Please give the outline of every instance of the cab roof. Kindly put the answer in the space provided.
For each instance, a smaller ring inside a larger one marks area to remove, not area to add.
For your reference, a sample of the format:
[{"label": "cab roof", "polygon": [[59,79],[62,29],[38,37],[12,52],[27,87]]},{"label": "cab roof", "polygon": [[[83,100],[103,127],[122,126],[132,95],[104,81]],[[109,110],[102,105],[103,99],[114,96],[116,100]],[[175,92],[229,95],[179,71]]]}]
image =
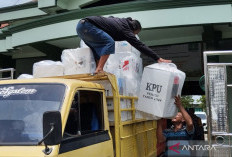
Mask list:
[{"label": "cab roof", "polygon": [[34,83],[38,84],[39,83],[52,83],[50,84],[58,83],[65,84],[65,85],[70,87],[75,85],[76,87],[89,88],[103,89],[104,87],[101,85],[96,83],[84,81],[79,80],[75,79],[58,78],[39,78],[35,79],[23,79],[15,80],[17,79],[12,80],[8,80],[0,81],[0,85],[5,84],[28,84]]}]

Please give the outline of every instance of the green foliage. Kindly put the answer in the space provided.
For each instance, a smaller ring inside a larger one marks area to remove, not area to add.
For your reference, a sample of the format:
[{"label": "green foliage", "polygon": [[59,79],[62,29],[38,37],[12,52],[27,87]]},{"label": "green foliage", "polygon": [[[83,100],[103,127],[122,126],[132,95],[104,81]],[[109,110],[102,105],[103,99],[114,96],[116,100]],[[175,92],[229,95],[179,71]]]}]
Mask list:
[{"label": "green foliage", "polygon": [[203,95],[196,101],[200,103],[199,106],[199,107],[203,109],[204,112],[206,109],[206,99],[205,95]]},{"label": "green foliage", "polygon": [[193,107],[194,98],[193,100],[192,97],[193,96],[182,96],[181,99],[182,104],[184,108],[189,108]]}]

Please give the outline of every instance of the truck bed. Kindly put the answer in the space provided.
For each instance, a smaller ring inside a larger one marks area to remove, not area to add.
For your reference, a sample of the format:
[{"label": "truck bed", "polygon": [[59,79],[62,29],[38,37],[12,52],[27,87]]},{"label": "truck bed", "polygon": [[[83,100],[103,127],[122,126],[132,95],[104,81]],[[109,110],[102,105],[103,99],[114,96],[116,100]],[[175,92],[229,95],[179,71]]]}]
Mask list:
[{"label": "truck bed", "polygon": [[[75,79],[98,83],[101,84],[101,81],[109,81],[111,85],[112,91],[113,96],[106,96],[107,101],[113,101],[114,107],[113,109],[108,109],[108,114],[113,112],[114,120],[109,122],[110,126],[110,131],[113,138],[114,143],[115,157],[155,157],[157,152],[156,145],[157,141],[156,136],[156,120],[147,120],[142,118],[139,114],[135,107],[138,97],[130,96],[124,96],[119,94],[118,86],[116,77],[114,75],[107,73],[101,73],[96,75],[86,74],[74,75],[70,75],[55,77],[58,78],[71,79]],[[130,113],[131,117],[125,121],[122,121],[122,113],[126,112]],[[122,100],[130,103],[128,108],[122,109],[120,103]]]}]

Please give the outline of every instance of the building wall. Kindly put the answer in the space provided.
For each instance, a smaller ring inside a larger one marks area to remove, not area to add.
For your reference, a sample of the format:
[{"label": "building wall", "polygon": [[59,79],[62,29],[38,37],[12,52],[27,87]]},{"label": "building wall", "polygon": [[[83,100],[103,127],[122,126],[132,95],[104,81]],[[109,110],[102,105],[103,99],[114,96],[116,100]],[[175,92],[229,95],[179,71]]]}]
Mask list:
[{"label": "building wall", "polygon": [[[18,8],[12,8],[8,10],[0,10],[0,12],[8,16],[0,17],[0,23],[9,19],[12,15],[12,19],[17,21],[9,24],[11,25],[0,30],[0,53],[3,54],[7,53],[12,55],[12,60],[16,61],[17,74],[22,73],[31,73],[33,63],[42,59],[49,59],[56,58],[61,54],[60,50],[67,48],[76,48],[80,40],[76,33],[76,25],[81,18],[88,16],[97,15],[108,16],[112,15],[118,17],[131,17],[140,21],[142,25],[143,29],[139,35],[142,42],[156,50],[163,46],[172,46],[191,43],[202,43],[201,53],[205,50],[217,50],[218,41],[232,38],[231,20],[232,14],[232,2],[228,0],[223,1],[219,0],[197,0],[189,1],[185,0],[175,1],[133,1],[129,2],[104,6],[97,6],[88,8],[70,9],[66,8],[72,4],[77,4],[75,0],[68,1],[69,5],[64,5],[64,0],[57,0],[58,3],[47,4],[45,0],[39,0],[37,4],[29,5]],[[187,81],[195,81],[194,86],[198,86],[198,81],[202,71],[196,76],[187,76]],[[29,48],[37,49],[32,51],[28,50],[29,53],[24,53],[24,45]],[[94,0],[82,0],[81,5],[85,4],[94,2]],[[164,55],[164,58],[171,59],[179,56],[168,55]],[[17,52],[11,53],[19,48],[23,50],[23,53]],[[33,11],[37,10],[35,14],[29,14],[30,10]],[[199,65],[201,64],[199,60],[199,55],[193,57],[198,58]],[[173,52],[176,53],[177,49],[173,49]],[[51,0],[50,2],[55,2],[55,0]],[[50,48],[53,50],[51,54]],[[46,47],[50,44],[49,48]],[[29,68],[24,68],[26,66]],[[146,58],[145,63],[146,66]]]},{"label": "building wall", "polygon": [[17,68],[15,75],[16,75],[16,79],[20,74],[28,74],[32,75],[33,71],[33,64],[36,62],[46,59],[47,58],[41,57],[37,57],[39,58],[33,58],[17,59],[16,62],[16,70]]}]

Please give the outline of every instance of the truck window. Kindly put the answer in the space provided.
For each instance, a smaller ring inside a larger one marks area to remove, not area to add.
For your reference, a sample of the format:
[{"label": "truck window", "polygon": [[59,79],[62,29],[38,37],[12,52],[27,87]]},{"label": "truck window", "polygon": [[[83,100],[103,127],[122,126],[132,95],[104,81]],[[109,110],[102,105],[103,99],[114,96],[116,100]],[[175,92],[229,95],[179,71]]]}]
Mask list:
[{"label": "truck window", "polygon": [[102,98],[102,94],[101,92],[91,91],[84,91],[84,90],[77,93],[76,93],[73,99],[65,129],[64,136],[64,138],[68,138],[87,134],[103,130],[104,129],[103,120],[103,109]]},{"label": "truck window", "polygon": [[52,111],[56,110],[56,111],[60,110],[64,98],[64,94],[66,87],[62,84],[44,84],[18,84],[0,85],[0,145],[34,145],[38,143],[43,137],[43,127],[42,123],[43,113],[47,111]]},{"label": "truck window", "polygon": [[110,137],[108,131],[103,129],[105,128],[104,123],[103,100],[103,92],[93,91],[79,90],[76,94],[74,98],[70,109],[69,116],[66,123],[65,130],[63,135],[63,139],[60,146],[60,154],[75,150],[84,147],[110,140]]}]

